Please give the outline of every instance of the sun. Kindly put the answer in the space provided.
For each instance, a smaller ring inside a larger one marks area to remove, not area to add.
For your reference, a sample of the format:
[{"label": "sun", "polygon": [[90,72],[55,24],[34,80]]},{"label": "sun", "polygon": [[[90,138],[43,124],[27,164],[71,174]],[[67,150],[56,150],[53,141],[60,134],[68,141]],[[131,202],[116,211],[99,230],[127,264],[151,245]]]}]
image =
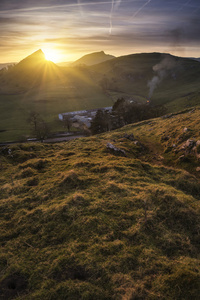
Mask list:
[{"label": "sun", "polygon": [[55,63],[60,61],[60,57],[59,52],[53,49],[43,48],[45,49],[42,49],[46,59],[47,60],[51,61]]}]

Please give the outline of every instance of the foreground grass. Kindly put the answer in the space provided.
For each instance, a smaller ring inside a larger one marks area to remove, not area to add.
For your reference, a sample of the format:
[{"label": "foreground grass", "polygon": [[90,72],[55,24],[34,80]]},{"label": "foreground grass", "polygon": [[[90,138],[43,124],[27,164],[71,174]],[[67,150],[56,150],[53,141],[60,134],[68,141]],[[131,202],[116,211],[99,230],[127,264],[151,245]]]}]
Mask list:
[{"label": "foreground grass", "polygon": [[[200,112],[198,108],[183,113],[130,125],[114,132],[92,137],[75,140],[67,143],[50,145],[34,144],[19,144],[1,148],[0,166],[1,170],[0,213],[1,222],[0,285],[0,299],[147,299],[199,299],[199,226],[200,222],[199,205],[200,185],[198,171],[198,145],[195,152],[180,149],[188,139],[199,140],[199,122]],[[106,147],[107,141],[125,151],[125,155],[111,152]],[[127,138],[131,134],[135,135],[135,141]],[[185,159],[178,159],[183,154]]]}]

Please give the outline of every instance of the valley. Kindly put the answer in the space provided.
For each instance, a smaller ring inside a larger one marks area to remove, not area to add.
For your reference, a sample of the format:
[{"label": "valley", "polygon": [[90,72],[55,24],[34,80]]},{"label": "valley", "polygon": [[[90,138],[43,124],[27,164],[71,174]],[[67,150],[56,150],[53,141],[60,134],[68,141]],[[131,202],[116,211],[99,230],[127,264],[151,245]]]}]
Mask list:
[{"label": "valley", "polygon": [[[66,112],[100,108],[112,106],[116,100],[122,97],[138,103],[146,103],[147,100],[151,100],[152,105],[158,105],[163,104],[167,107],[167,112],[173,112],[187,108],[199,104],[199,99],[200,63],[194,60],[176,57],[166,54],[155,53],[143,54],[137,54],[113,58],[99,64],[87,66],[82,64],[68,67],[58,67],[53,63],[45,60],[42,51],[38,50],[7,71],[0,71],[0,142],[19,140],[25,140],[30,137],[30,129],[27,123],[28,116],[32,111],[36,111],[47,122],[54,132],[63,130],[62,125],[58,121],[58,114]],[[94,55],[91,56],[93,62]]]}]

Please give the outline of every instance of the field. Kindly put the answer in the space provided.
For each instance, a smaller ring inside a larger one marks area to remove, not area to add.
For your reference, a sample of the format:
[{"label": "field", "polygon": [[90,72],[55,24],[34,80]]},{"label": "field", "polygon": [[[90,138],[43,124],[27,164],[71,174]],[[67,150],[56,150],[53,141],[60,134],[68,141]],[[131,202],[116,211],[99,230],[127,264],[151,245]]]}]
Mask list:
[{"label": "field", "polygon": [[16,140],[25,140],[30,134],[30,128],[27,120],[31,111],[35,111],[39,113],[44,120],[50,124],[52,131],[63,130],[62,124],[58,123],[58,117],[59,113],[96,108],[100,108],[106,106],[112,106],[113,102],[109,97],[102,92],[101,88],[91,83],[86,84],[77,79],[76,84],[65,82],[59,85],[57,82],[48,84],[39,88],[35,88],[22,94],[16,95],[0,95],[0,128],[2,132],[0,132],[0,142]]},{"label": "field", "polygon": [[[199,252],[200,212],[199,208],[200,182],[199,164],[200,148],[199,122],[200,118],[200,108],[196,107],[160,118],[129,125],[112,132],[59,144],[18,144],[0,148],[0,177],[1,191],[0,213],[1,237],[0,268],[1,272],[0,287],[0,298],[24,300],[41,299],[164,299],[185,300],[198,299],[200,291],[199,283],[200,277]],[[107,147],[107,143],[114,145],[119,151],[112,151]]]}]

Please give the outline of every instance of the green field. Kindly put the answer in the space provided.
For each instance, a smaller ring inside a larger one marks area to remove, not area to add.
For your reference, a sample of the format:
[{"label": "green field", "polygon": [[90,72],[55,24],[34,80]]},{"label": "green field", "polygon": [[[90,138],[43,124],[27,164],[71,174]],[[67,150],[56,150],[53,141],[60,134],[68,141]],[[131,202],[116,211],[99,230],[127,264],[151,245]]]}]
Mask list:
[{"label": "green field", "polygon": [[0,133],[0,142],[5,141],[22,140],[30,134],[29,124],[27,122],[28,116],[31,111],[35,111],[39,113],[44,120],[50,124],[52,131],[57,130],[62,130],[62,124],[58,125],[58,114],[70,111],[84,110],[87,109],[99,108],[107,106],[112,106],[113,102],[111,98],[104,94],[99,87],[91,83],[86,85],[81,82],[77,82],[76,85],[56,84],[39,89],[34,89],[21,95],[0,95],[0,130],[6,130]]}]

